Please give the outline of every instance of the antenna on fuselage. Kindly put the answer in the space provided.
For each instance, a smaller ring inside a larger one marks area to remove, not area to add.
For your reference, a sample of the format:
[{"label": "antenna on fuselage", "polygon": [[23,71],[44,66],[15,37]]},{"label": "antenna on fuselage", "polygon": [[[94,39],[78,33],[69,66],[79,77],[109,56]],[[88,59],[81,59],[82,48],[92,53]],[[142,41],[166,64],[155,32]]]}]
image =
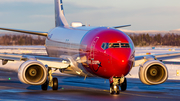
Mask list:
[{"label": "antenna on fuselage", "polygon": [[67,21],[64,15],[63,5],[62,0],[54,0],[55,4],[55,26],[58,27],[59,26],[64,27],[68,27],[69,26]]}]

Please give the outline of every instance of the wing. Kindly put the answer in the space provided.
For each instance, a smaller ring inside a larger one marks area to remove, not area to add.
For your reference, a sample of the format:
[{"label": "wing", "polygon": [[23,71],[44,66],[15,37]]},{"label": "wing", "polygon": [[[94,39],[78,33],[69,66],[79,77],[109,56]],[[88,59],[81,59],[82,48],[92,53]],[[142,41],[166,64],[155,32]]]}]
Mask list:
[{"label": "wing", "polygon": [[175,53],[170,53],[158,54],[150,55],[136,56],[135,58],[135,62],[134,67],[141,65],[142,65],[146,62],[152,60],[158,60],[162,62],[162,61],[166,62],[164,60],[174,59],[175,58],[179,58],[180,56],[180,52],[173,52]]},{"label": "wing", "polygon": [[47,36],[49,34],[47,32],[33,31],[24,30],[16,29],[6,28],[0,27],[0,30],[5,30],[9,31],[18,32],[30,34],[39,35],[43,36]]},{"label": "wing", "polygon": [[2,65],[6,65],[8,62],[9,61],[25,61],[23,62],[30,60],[35,60],[41,62],[43,64],[48,66],[49,67],[57,69],[62,69],[66,68],[70,66],[70,61],[68,59],[58,58],[52,57],[42,56],[38,56],[24,55],[14,54],[0,53],[0,58],[3,62],[2,61]]},{"label": "wing", "polygon": [[[135,59],[134,67],[135,67],[139,66],[139,70],[138,72],[140,80],[145,84],[151,85],[164,83],[167,80],[168,76],[168,70],[165,64],[166,63],[173,63],[165,60],[179,58],[180,56],[180,52],[175,52],[173,53],[157,54],[152,55],[136,56]],[[180,62],[175,62],[178,63]]]}]

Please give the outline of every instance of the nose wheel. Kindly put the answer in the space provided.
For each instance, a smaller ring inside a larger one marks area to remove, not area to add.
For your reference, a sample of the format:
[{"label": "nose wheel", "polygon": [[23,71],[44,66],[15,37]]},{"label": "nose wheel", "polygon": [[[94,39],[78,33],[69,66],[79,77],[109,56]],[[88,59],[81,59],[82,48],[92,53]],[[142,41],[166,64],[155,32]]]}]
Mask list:
[{"label": "nose wheel", "polygon": [[127,88],[127,82],[126,78],[122,77],[123,78],[111,78],[110,81],[111,79],[110,84],[110,94],[119,94],[120,93],[119,86],[121,89],[121,91],[125,91]]},{"label": "nose wheel", "polygon": [[120,83],[121,91],[126,91],[127,87],[127,82],[126,78],[125,78],[123,83],[121,85]]},{"label": "nose wheel", "polygon": [[117,85],[110,85],[110,94],[119,94],[119,86]]}]

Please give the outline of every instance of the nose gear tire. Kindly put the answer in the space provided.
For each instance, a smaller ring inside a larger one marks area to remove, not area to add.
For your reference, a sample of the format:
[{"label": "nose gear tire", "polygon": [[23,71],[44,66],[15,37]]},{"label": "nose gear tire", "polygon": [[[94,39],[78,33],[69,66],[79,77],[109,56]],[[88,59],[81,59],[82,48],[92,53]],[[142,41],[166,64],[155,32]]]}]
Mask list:
[{"label": "nose gear tire", "polygon": [[120,85],[121,89],[121,91],[126,91],[127,87],[127,79],[125,78],[123,83]]}]

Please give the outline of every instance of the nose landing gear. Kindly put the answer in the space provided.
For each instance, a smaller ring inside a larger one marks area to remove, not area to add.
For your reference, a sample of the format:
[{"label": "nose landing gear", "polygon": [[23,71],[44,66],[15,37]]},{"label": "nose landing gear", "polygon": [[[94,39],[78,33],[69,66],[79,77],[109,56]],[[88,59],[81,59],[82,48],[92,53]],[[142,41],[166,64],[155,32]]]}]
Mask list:
[{"label": "nose landing gear", "polygon": [[119,94],[120,93],[119,86],[121,87],[121,91],[125,91],[127,88],[127,81],[125,77],[117,78],[113,77],[109,79],[110,83],[110,94]]},{"label": "nose landing gear", "polygon": [[110,94],[119,94],[119,89],[118,85],[114,85],[110,84]]}]

